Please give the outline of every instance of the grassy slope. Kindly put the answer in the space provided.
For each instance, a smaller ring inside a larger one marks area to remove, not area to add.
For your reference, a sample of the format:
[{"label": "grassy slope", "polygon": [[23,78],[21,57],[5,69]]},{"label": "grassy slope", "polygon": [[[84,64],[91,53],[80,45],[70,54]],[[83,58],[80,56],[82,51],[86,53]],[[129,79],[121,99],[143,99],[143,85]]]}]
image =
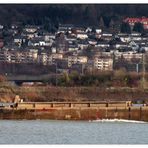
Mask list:
[{"label": "grassy slope", "polygon": [[132,100],[139,99],[143,100],[148,101],[148,90],[125,88],[107,89],[103,89],[96,87],[51,87],[47,86],[41,87],[19,87],[5,86],[1,86],[0,89],[0,100],[4,102],[5,102],[13,101],[14,98],[16,94],[17,94],[26,101],[67,101],[94,100]]}]

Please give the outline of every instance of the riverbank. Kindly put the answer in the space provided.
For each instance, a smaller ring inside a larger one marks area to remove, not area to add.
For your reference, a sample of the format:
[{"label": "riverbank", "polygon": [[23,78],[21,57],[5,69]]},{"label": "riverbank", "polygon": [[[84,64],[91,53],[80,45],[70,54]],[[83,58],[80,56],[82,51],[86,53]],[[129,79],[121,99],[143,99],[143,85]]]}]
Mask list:
[{"label": "riverbank", "polygon": [[3,102],[13,102],[16,95],[20,95],[18,96],[25,101],[32,102],[42,102],[57,101],[61,102],[66,101],[102,101],[106,101],[110,100],[115,101],[124,101],[129,100],[134,101],[138,99],[143,101],[148,102],[147,95],[148,97],[148,89],[133,88],[123,87],[116,88],[110,87],[111,88],[95,87],[64,87],[44,86],[15,86],[7,85],[3,85],[1,86],[0,87],[0,101]]}]

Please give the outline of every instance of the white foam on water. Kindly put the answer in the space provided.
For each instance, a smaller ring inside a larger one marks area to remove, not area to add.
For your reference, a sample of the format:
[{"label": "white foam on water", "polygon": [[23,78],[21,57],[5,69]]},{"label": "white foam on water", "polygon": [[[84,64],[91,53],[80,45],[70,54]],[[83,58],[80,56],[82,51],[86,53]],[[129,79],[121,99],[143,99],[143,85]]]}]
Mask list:
[{"label": "white foam on water", "polygon": [[148,122],[134,120],[128,120],[122,119],[118,119],[114,118],[116,119],[103,119],[91,120],[88,122],[118,122],[131,123],[146,123]]}]

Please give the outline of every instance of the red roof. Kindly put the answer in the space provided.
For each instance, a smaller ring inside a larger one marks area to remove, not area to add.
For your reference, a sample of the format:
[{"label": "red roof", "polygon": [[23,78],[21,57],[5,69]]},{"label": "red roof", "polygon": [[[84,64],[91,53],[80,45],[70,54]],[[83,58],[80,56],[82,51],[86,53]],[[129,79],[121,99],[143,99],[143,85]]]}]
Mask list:
[{"label": "red roof", "polygon": [[124,22],[134,22],[132,23],[137,22],[142,22],[140,23],[144,22],[148,22],[148,18],[144,17],[140,18],[128,18],[124,19]]}]

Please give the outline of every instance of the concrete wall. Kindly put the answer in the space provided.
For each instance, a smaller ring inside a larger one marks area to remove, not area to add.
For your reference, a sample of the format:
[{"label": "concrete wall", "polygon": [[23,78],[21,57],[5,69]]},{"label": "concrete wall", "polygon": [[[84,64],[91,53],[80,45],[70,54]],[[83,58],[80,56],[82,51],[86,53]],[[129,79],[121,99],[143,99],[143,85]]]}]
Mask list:
[{"label": "concrete wall", "polygon": [[126,105],[126,102],[117,103],[106,103],[100,102],[102,103],[90,102],[81,103],[75,102],[37,102],[24,102],[22,103],[18,103],[18,104],[17,108],[1,108],[0,111],[0,119],[59,119],[66,120],[64,119],[73,120],[86,120],[107,119],[112,119],[116,118],[120,119],[137,120],[148,121],[148,106],[139,107],[131,106]]},{"label": "concrete wall", "polygon": [[46,110],[42,109],[41,110],[31,109],[7,109],[0,109],[0,119],[49,119],[76,120],[88,120],[107,119],[116,119],[114,118],[120,119],[135,120],[144,121],[148,121],[148,107],[138,107],[140,108],[134,107],[96,107],[90,108],[86,107],[80,108],[78,107],[74,108],[66,107],[64,108],[51,108]]}]

